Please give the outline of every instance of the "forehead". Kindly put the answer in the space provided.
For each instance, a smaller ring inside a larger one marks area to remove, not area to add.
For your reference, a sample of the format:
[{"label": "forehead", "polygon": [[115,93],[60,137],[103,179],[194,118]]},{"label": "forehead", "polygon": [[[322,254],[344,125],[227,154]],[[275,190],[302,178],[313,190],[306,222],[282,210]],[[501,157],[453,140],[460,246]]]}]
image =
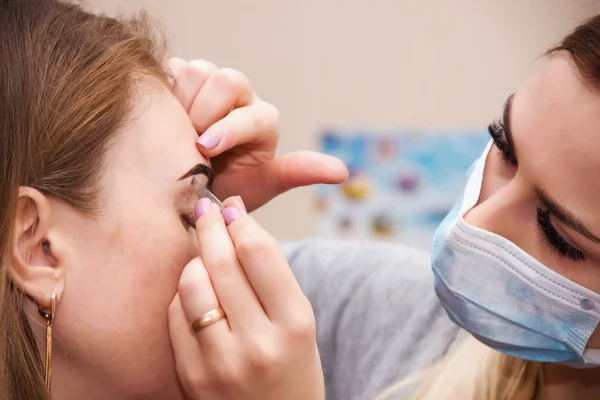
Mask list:
[{"label": "forehead", "polygon": [[135,189],[141,196],[172,189],[176,184],[177,179],[199,162],[208,163],[199,153],[194,144],[198,136],[185,111],[178,101],[168,90],[149,83],[141,86],[135,97],[134,109],[128,123],[122,128],[122,132],[117,136],[114,144],[107,154],[107,173],[110,184],[120,191],[130,192]]},{"label": "forehead", "polygon": [[560,54],[551,57],[545,66],[517,92],[513,101],[511,117],[511,126],[519,163],[519,172],[524,174],[531,183],[537,185],[567,209],[573,212],[587,223],[593,224],[600,221],[600,207],[596,200],[600,191],[600,94],[588,88],[584,83],[567,56]]}]

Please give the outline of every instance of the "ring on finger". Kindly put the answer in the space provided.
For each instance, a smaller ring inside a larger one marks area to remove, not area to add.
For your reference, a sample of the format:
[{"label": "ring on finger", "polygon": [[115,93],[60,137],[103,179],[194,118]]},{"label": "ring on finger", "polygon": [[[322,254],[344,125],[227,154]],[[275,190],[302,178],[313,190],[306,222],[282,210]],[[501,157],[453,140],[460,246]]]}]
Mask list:
[{"label": "ring on finger", "polygon": [[203,329],[223,319],[226,319],[226,315],[224,311],[221,307],[219,307],[209,311],[197,319],[191,322],[191,326],[194,332],[198,332]]}]

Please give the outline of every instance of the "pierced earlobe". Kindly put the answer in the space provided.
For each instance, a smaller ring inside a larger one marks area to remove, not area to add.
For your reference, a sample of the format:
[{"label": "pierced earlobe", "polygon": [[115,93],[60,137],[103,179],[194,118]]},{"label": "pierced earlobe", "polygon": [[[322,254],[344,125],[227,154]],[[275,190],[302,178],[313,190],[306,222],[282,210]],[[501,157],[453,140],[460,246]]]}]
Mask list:
[{"label": "pierced earlobe", "polygon": [[[48,394],[52,393],[51,392],[52,364],[52,331],[54,318],[56,311],[57,297],[57,293],[53,291],[51,298],[51,305],[50,310],[45,310],[40,306],[38,304],[38,310],[41,316],[46,319],[46,346],[45,369],[45,384]],[[49,244],[47,241],[44,242]]]}]

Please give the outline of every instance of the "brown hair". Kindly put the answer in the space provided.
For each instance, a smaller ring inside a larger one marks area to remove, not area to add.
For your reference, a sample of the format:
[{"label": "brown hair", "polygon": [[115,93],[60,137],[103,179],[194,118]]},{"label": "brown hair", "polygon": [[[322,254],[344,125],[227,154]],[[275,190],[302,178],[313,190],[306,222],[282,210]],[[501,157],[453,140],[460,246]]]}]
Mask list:
[{"label": "brown hair", "polygon": [[548,50],[546,55],[552,55],[560,51],[566,51],[570,55],[573,62],[584,83],[593,90],[600,91],[600,15],[596,15],[578,26],[559,43]]},{"label": "brown hair", "polygon": [[78,6],[54,0],[3,0],[0,5],[0,256],[0,398],[4,400],[35,400],[48,398],[43,383],[43,368],[38,350],[22,306],[25,295],[11,285],[8,271],[19,187],[28,186],[68,203],[84,212],[91,213],[98,210],[97,197],[99,191],[100,169],[108,143],[126,120],[132,108],[134,86],[140,78],[147,77],[166,84],[166,74],[145,17],[123,21],[86,12]]},{"label": "brown hair", "polygon": [[[484,345],[470,335],[461,345],[428,368],[418,372],[389,388],[379,396],[378,400],[409,398],[413,400],[529,400],[537,397],[544,381],[543,364],[513,357],[496,351]],[[572,31],[559,43],[548,50],[545,55],[552,56],[560,52],[565,52],[569,55],[574,67],[583,81],[590,89],[600,93],[600,14],[587,20]]]}]

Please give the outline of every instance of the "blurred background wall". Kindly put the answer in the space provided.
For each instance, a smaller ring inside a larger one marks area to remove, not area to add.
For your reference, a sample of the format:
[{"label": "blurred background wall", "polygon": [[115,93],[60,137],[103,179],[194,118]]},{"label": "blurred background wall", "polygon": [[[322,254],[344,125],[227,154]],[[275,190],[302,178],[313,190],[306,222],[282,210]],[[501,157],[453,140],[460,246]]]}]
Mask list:
[{"label": "blurred background wall", "polygon": [[[330,126],[367,127],[465,128],[483,127],[499,115],[504,101],[536,68],[545,49],[557,41],[580,20],[600,11],[598,2],[582,0],[381,0],[377,1],[337,0],[219,0],[84,0],[92,9],[112,14],[129,12],[143,7],[160,22],[169,39],[171,54],[187,59],[202,58],[223,66],[239,69],[249,77],[259,95],[279,108],[282,115],[280,153],[316,148],[320,129]],[[306,188],[295,190],[278,198],[255,214],[262,224],[279,239],[297,239],[314,234],[313,190]]]}]

